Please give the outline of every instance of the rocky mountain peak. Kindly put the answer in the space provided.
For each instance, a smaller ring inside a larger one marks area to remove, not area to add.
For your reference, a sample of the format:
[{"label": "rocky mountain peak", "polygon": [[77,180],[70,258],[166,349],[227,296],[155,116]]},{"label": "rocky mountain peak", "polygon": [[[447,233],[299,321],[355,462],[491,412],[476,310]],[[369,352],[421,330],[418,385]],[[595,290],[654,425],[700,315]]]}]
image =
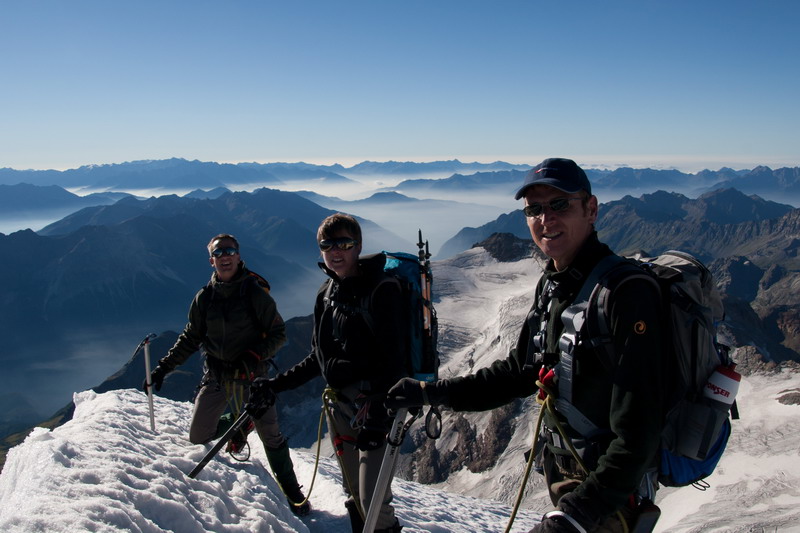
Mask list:
[{"label": "rocky mountain peak", "polygon": [[501,262],[514,262],[531,256],[535,247],[530,239],[526,240],[518,237],[510,233],[495,233],[482,241],[473,245],[473,248],[478,247],[484,248],[492,257]]}]

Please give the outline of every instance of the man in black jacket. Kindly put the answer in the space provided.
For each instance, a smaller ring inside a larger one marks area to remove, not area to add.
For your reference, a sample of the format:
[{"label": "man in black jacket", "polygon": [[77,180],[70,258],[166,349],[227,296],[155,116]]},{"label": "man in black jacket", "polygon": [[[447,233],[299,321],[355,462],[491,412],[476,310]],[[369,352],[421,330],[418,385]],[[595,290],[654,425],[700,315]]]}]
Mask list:
[{"label": "man in black jacket", "polygon": [[[539,470],[543,472],[555,510],[547,514],[532,532],[626,531],[634,526],[640,502],[653,498],[656,486],[652,475],[663,424],[663,381],[665,370],[661,336],[659,298],[654,288],[642,280],[622,284],[611,296],[610,324],[616,361],[606,361],[596,351],[581,344],[572,349],[566,344],[564,314],[574,303],[594,267],[613,252],[598,240],[594,227],[599,205],[584,171],[570,159],[551,158],[531,169],[515,197],[524,199],[524,210],[533,242],[550,258],[537,287],[535,301],[510,355],[473,374],[428,384],[405,378],[389,391],[386,405],[391,409],[427,404],[448,406],[458,411],[478,411],[496,408],[513,400],[537,394],[543,404],[549,395],[554,411],[546,413],[535,458]],[[571,371],[563,365],[565,345],[574,361]]]},{"label": "man in black jacket", "polygon": [[[211,239],[207,246],[211,266],[214,270],[209,284],[197,293],[190,306],[188,322],[175,344],[152,372],[151,383],[159,391],[166,375],[201,349],[206,357],[204,374],[195,401],[189,436],[191,443],[202,444],[222,435],[227,428],[219,419],[229,406],[236,417],[248,398],[251,381],[268,373],[270,360],[286,341],[285,324],[261,278],[247,269],[240,257],[239,244],[233,235],[221,234]],[[276,407],[272,404],[264,414],[251,423],[264,445],[268,460],[277,480],[287,497],[292,511],[301,516],[310,513],[310,507],[297,481],[286,440],[279,427]],[[247,442],[246,434],[237,436],[229,443],[235,453]]]}]

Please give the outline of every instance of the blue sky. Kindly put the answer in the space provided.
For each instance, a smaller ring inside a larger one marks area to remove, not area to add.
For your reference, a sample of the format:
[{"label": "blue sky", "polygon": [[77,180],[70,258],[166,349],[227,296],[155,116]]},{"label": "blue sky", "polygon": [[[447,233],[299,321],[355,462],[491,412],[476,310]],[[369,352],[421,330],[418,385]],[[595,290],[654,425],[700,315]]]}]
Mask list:
[{"label": "blue sky", "polygon": [[534,164],[548,156],[572,157],[586,165],[674,166],[691,172],[705,167],[800,166],[800,41],[797,37],[800,1],[473,1],[469,0],[337,1],[20,1],[0,0],[0,167],[45,169],[174,157],[212,161],[301,161],[350,165],[365,160],[415,160],[505,161]]}]

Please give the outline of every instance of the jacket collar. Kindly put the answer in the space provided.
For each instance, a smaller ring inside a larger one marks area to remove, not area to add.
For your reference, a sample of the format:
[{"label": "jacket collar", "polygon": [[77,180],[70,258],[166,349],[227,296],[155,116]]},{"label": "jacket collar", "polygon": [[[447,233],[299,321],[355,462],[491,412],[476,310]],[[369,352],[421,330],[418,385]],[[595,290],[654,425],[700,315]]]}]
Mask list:
[{"label": "jacket collar", "polygon": [[[372,276],[382,272],[386,259],[385,255],[382,253],[378,253],[361,256],[358,258],[359,275],[355,277]],[[343,281],[337,276],[335,272],[328,268],[323,262],[319,262],[318,265],[321,270],[332,279],[337,282]]]},{"label": "jacket collar", "polygon": [[551,280],[569,285],[574,283],[580,286],[601,259],[613,253],[608,246],[599,241],[596,230],[587,237],[579,250],[575,258],[569,266],[562,271],[555,271],[554,262],[550,259],[545,269],[546,276]]}]

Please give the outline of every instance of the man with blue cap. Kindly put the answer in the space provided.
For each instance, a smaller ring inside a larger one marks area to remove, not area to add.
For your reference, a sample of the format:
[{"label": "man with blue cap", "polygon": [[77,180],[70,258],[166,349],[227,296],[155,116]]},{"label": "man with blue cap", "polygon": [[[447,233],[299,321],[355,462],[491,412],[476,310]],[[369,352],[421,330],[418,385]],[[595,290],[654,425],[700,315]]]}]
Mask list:
[{"label": "man with blue cap", "polygon": [[[657,452],[663,427],[664,377],[668,372],[662,341],[660,300],[655,288],[645,280],[630,280],[610,292],[609,313],[613,362],[592,347],[569,342],[582,332],[582,325],[571,322],[585,297],[582,287],[592,288],[597,280],[590,277],[596,265],[614,253],[598,239],[594,226],[598,213],[598,203],[585,172],[572,159],[548,158],[529,171],[514,197],[524,201],[523,209],[533,241],[549,259],[536,288],[535,299],[509,356],[471,374],[426,384],[405,377],[389,391],[386,406],[391,409],[429,404],[448,406],[457,411],[482,411],[499,407],[520,398],[536,395],[544,410],[542,428],[534,450],[536,470],[543,473],[554,508],[530,532],[541,533],[614,532],[645,531],[654,526]],[[569,372],[564,370],[565,361],[571,362]]]}]

